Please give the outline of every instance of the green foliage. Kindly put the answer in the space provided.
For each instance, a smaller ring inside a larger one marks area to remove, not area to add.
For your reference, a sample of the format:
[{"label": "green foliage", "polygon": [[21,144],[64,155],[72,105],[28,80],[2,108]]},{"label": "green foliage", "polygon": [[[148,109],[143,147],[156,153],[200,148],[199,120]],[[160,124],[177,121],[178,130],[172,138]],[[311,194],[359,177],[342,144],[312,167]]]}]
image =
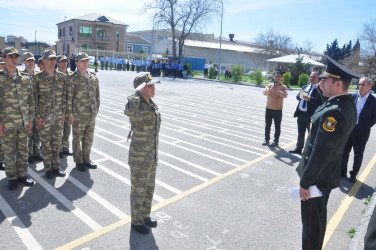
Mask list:
[{"label": "green foliage", "polygon": [[284,72],[282,79],[282,83],[288,87],[290,84],[291,79],[291,75],[290,72],[286,72],[285,74]]},{"label": "green foliage", "polygon": [[299,77],[298,83],[300,87],[304,87],[303,86],[308,84],[309,82],[309,75],[304,73],[302,73]]},{"label": "green foliage", "polygon": [[239,66],[232,67],[231,74],[232,77],[235,82],[237,82],[242,79],[242,70],[241,66],[237,65]]},{"label": "green foliage", "polygon": [[257,85],[261,85],[262,84],[264,79],[263,80],[262,71],[260,70],[256,71],[255,71],[253,75]]},{"label": "green foliage", "polygon": [[145,52],[142,48],[136,53],[142,54],[146,53]]},{"label": "green foliage", "polygon": [[214,79],[215,77],[214,78],[215,74],[215,67],[211,67],[209,68],[208,77],[210,79]]},{"label": "green foliage", "polygon": [[351,56],[354,51],[359,51],[360,49],[360,47],[359,38],[356,42],[354,46],[352,46],[352,41],[350,40],[348,44],[345,43],[342,47],[341,49],[337,40],[336,38],[331,44],[332,45],[327,44],[327,47],[325,51],[324,50],[324,55],[327,55],[336,61],[343,60]]},{"label": "green foliage", "polygon": [[298,57],[296,63],[290,66],[289,69],[291,73],[291,84],[294,85],[298,84],[299,78],[299,76],[303,73],[308,74],[310,73],[309,68],[310,68],[310,64],[307,64],[303,63],[303,57]]},{"label": "green foliage", "polygon": [[193,64],[189,63],[187,65],[187,76],[190,75],[192,75],[192,70],[191,69],[192,65]]},{"label": "green foliage", "polygon": [[364,203],[365,205],[369,205],[370,202],[372,197],[369,195],[368,196],[365,200]]},{"label": "green foliage", "polygon": [[167,47],[166,50],[164,54],[161,55],[164,57],[168,57],[170,52],[169,51]]},{"label": "green foliage", "polygon": [[353,229],[351,229],[346,233],[352,238],[353,238],[356,232],[356,228],[351,228]]}]

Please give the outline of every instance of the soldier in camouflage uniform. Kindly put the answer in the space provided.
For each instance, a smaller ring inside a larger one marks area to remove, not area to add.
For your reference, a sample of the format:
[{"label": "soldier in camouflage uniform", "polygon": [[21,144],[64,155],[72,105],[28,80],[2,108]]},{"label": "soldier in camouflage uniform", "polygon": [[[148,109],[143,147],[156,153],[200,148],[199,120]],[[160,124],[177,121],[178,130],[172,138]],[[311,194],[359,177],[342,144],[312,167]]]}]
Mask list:
[{"label": "soldier in camouflage uniform", "polygon": [[155,92],[154,83],[160,83],[152,79],[149,73],[135,77],[134,82],[134,86],[136,90],[134,94],[128,97],[128,103],[126,104],[124,113],[130,118],[131,128],[130,137],[131,135],[131,142],[129,152],[129,165],[131,169],[131,193],[130,197],[131,201],[131,227],[140,233],[145,234],[150,232],[149,227],[157,227],[157,221],[150,216],[155,184],[156,170],[158,158],[158,142],[161,118],[157,105],[152,101],[151,97],[154,97]]},{"label": "soldier in camouflage uniform", "polygon": [[95,121],[96,116],[99,110],[100,102],[99,82],[94,73],[87,71],[89,58],[87,54],[82,52],[78,52],[75,58],[78,71],[77,69],[69,78],[68,87],[68,115],[73,128],[73,156],[78,170],[85,171],[89,168],[94,169],[98,166],[91,162],[90,155],[94,135]]},{"label": "soldier in camouflage uniform", "polygon": [[47,178],[52,179],[56,176],[62,177],[67,174],[60,168],[60,161],[59,154],[64,120],[66,109],[66,95],[67,97],[65,75],[55,69],[56,55],[53,50],[45,50],[42,57],[43,62],[45,66],[44,70],[36,74],[34,78],[36,93],[36,117],[39,129],[40,129],[40,137],[43,149],[43,163]]},{"label": "soldier in camouflage uniform", "polygon": [[27,73],[20,72],[17,68],[19,53],[14,47],[8,47],[3,50],[4,61],[6,62],[6,66],[4,70],[0,71],[0,134],[4,152],[5,164],[5,170],[8,181],[8,190],[15,190],[17,187],[17,183],[21,183],[27,186],[34,186],[34,181],[27,176],[27,134],[32,130],[32,123],[35,113],[35,101],[30,77]]},{"label": "soldier in camouflage uniform", "polygon": [[[36,159],[38,161],[42,161],[43,159],[40,153],[40,144],[39,131],[36,120],[34,119],[33,123],[33,127],[31,132],[28,137],[28,163],[34,163]],[[27,73],[30,75],[31,79],[33,79],[35,72],[36,74],[35,67],[35,59],[33,54],[29,52],[28,52],[23,55],[22,60],[25,66],[25,68],[23,72]],[[35,86],[33,86],[34,92],[35,95]]]},{"label": "soldier in camouflage uniform", "polygon": [[42,59],[43,58],[39,58],[37,62],[37,66],[38,66],[40,71],[44,70],[45,66]]},{"label": "soldier in camouflage uniform", "polygon": [[[64,155],[68,156],[72,156],[73,154],[69,149],[69,138],[71,131],[71,125],[69,119],[69,118],[66,113],[66,116],[64,122],[63,129],[62,142],[60,148],[60,155],[59,153],[60,158],[64,158]],[[56,60],[57,62],[58,70],[62,73],[67,77],[74,73],[69,73],[67,70],[68,60],[66,56],[64,55],[59,55]],[[66,83],[68,84],[68,80]]]},{"label": "soldier in camouflage uniform", "polygon": [[[4,154],[3,152],[1,140],[0,141],[0,170],[5,170],[4,165]],[[0,71],[4,69],[5,67],[5,63],[2,59],[2,57],[0,57]]]}]

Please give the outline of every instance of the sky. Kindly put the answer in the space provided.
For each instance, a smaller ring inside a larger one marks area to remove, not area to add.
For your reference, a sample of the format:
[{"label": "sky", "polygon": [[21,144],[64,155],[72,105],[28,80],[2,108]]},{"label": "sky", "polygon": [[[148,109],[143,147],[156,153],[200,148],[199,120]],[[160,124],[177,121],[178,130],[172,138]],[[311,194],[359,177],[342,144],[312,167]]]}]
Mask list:
[{"label": "sky", "polygon": [[[291,37],[293,43],[300,47],[307,41],[311,42],[314,51],[321,53],[326,49],[326,45],[337,39],[340,46],[352,40],[354,44],[362,31],[363,25],[376,19],[373,13],[376,8],[376,0],[313,0],[309,1],[301,0],[223,0],[223,22],[222,35],[227,38],[230,33],[235,34],[234,40],[254,42],[257,35],[261,32],[265,33],[272,28],[274,32]],[[29,41],[34,41],[35,39],[53,44],[57,41],[57,28],[56,24],[71,19],[91,13],[97,13],[119,21],[128,25],[128,31],[152,30],[152,19],[149,14],[143,11],[144,2],[132,0],[66,0],[62,1],[50,0],[34,0],[30,1],[20,0],[0,0],[0,36],[6,37],[8,35],[22,36]],[[213,18],[211,23],[206,24],[199,32],[220,35],[221,18],[219,16]]]}]

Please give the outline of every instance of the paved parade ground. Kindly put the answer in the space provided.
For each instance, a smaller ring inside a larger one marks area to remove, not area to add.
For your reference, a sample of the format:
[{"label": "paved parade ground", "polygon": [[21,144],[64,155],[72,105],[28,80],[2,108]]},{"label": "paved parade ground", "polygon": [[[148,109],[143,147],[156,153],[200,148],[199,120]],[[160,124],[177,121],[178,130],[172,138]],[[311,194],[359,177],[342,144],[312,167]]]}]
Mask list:
[{"label": "paved parade ground", "polygon": [[[123,111],[128,97],[133,91],[134,72],[101,71],[97,73],[99,79],[101,95],[100,111],[97,117],[95,135],[91,159],[98,164],[98,169],[81,172],[76,170],[72,157],[62,159],[61,167],[67,172],[67,177],[50,180],[45,178],[42,163],[30,165],[29,174],[37,183],[34,187],[28,188],[21,186],[15,191],[8,191],[4,171],[0,172],[0,249],[52,249],[56,248],[99,249],[301,249],[300,201],[290,199],[287,189],[299,186],[299,179],[295,169],[300,159],[300,155],[290,155],[287,151],[295,146],[297,135],[296,119],[292,117],[297,104],[295,97],[298,92],[291,89],[284,103],[280,148],[272,148],[260,145],[264,138],[264,117],[266,98],[262,93],[263,88],[201,80],[161,78],[162,84],[156,86],[156,96],[153,100],[158,104],[162,117],[160,136],[159,159],[152,217],[158,218],[158,226],[148,235],[141,235],[130,229],[130,171],[127,163],[130,142],[125,141],[129,131],[129,122]],[[372,195],[376,184],[375,155],[376,133],[373,129],[365,151],[363,164],[356,185],[343,178],[340,187],[332,191],[328,206],[328,222],[325,249],[347,249],[351,242],[347,232],[358,225],[362,218],[362,211],[368,207],[363,203],[367,195]],[[349,168],[353,165],[351,153]]]}]

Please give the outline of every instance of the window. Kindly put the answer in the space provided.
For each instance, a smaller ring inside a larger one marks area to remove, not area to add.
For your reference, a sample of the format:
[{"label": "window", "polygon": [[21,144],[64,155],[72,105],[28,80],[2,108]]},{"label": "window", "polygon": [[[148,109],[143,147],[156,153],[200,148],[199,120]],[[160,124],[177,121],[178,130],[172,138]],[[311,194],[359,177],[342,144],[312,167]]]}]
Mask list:
[{"label": "window", "polygon": [[95,47],[99,50],[106,50],[106,45],[98,45]]},{"label": "window", "polygon": [[97,28],[97,37],[106,37],[106,29],[101,28]]},{"label": "window", "polygon": [[127,45],[127,52],[132,53],[133,53],[133,46],[129,45]]},{"label": "window", "polygon": [[62,29],[60,27],[58,36],[61,37],[62,35]]},{"label": "window", "polygon": [[63,35],[65,38],[65,26],[63,29]]},{"label": "window", "polygon": [[119,30],[117,30],[116,35],[116,50],[118,53],[119,49]]},{"label": "window", "polygon": [[67,51],[66,50],[66,44],[64,42],[63,47],[63,52]]},{"label": "window", "polygon": [[92,28],[90,27],[80,27],[80,37],[92,37]]},{"label": "window", "polygon": [[148,47],[146,46],[142,46],[142,51],[143,49],[144,53],[148,53]]},{"label": "window", "polygon": [[80,44],[80,48],[83,49],[92,49],[92,45],[90,44]]},{"label": "window", "polygon": [[69,33],[72,37],[73,34],[73,31],[72,26],[69,26]]},{"label": "window", "polygon": [[158,36],[158,40],[163,40],[163,36],[159,35]]}]

